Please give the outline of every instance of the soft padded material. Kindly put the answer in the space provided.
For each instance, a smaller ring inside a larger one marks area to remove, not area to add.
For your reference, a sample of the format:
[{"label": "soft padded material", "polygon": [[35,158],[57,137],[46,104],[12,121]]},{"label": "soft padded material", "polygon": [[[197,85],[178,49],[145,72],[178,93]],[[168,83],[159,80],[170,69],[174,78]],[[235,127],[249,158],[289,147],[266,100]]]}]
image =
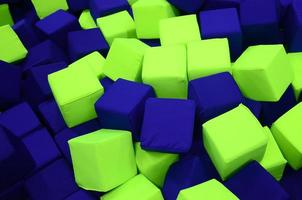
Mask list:
[{"label": "soft padded material", "polygon": [[186,13],[192,14],[198,12],[201,8],[203,5],[205,1],[203,0],[185,0],[187,1],[179,0],[168,0],[170,3],[182,11]]},{"label": "soft padded material", "polygon": [[66,200],[96,200],[96,199],[92,194],[87,191],[83,190],[78,190],[78,191],[74,193],[65,199]]},{"label": "soft padded material", "polygon": [[67,3],[66,0],[51,0],[50,2],[46,3],[42,0],[31,0],[33,4],[38,15],[41,19],[51,14],[59,9],[66,10],[69,8]]},{"label": "soft padded material", "polygon": [[91,15],[90,10],[83,10],[80,16],[79,17],[79,21],[81,28],[85,30],[88,29],[97,28],[97,26],[94,20]]},{"label": "soft padded material", "polygon": [[119,11],[128,10],[130,7],[128,2],[126,1],[128,0],[90,0],[89,3],[90,10],[92,15],[94,19],[119,12]]},{"label": "soft padded material", "polygon": [[58,147],[62,153],[65,159],[71,164],[73,164],[72,163],[69,146],[68,144],[68,140],[79,136],[76,132],[71,129],[66,128],[59,132],[58,132],[54,139]]},{"label": "soft padded material", "polygon": [[14,23],[14,22],[11,15],[9,8],[9,5],[7,4],[1,4],[0,7],[0,26],[7,25],[11,25],[11,27]]},{"label": "soft padded material", "polygon": [[295,95],[298,100],[300,93],[301,95],[302,89],[302,66],[302,53],[288,53],[287,56],[288,54],[290,64],[293,70],[294,76],[292,84],[295,94]]}]

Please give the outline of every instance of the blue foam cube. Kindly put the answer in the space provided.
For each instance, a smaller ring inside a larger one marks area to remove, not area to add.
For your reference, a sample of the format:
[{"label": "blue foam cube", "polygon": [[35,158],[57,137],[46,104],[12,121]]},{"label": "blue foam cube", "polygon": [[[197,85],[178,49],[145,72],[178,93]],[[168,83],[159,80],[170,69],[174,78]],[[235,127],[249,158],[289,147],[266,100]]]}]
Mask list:
[{"label": "blue foam cube", "polygon": [[73,12],[78,12],[89,8],[89,1],[87,0],[67,0],[68,5],[70,10]]},{"label": "blue foam cube", "polygon": [[71,195],[64,200],[97,200],[97,198],[88,192],[84,190],[80,190],[76,192]]},{"label": "blue foam cube", "polygon": [[253,113],[256,118],[260,120],[261,116],[262,108],[262,103],[258,101],[253,100],[246,98],[244,98],[243,104],[248,108],[249,108],[252,113]]},{"label": "blue foam cube", "polygon": [[105,92],[113,85],[114,81],[108,77],[106,76],[100,80],[101,84],[103,87],[105,91]]},{"label": "blue foam cube", "polygon": [[283,177],[280,182],[285,191],[289,194],[292,199],[297,200],[301,199],[302,195],[302,191],[300,186],[302,185],[302,171],[301,169],[297,171],[292,169],[289,165],[285,168],[285,170],[283,176]]},{"label": "blue foam cube", "polygon": [[168,2],[169,2],[177,8],[183,12],[189,14],[197,13],[202,7],[204,3],[204,0],[185,0],[187,1],[181,0],[168,0]]},{"label": "blue foam cube", "polygon": [[127,0],[90,0],[90,6],[89,4],[91,14],[93,17],[95,19],[108,15],[116,13],[120,11],[127,10],[131,7],[130,6]]},{"label": "blue foam cube", "polygon": [[16,183],[1,191],[0,192],[0,199],[3,200],[19,200],[28,199],[28,195],[27,194],[24,186],[24,182],[22,181],[20,181]]},{"label": "blue foam cube", "polygon": [[238,9],[240,5],[241,0],[207,0],[205,3],[205,5],[203,9],[206,10],[210,10],[226,8],[234,8]]}]

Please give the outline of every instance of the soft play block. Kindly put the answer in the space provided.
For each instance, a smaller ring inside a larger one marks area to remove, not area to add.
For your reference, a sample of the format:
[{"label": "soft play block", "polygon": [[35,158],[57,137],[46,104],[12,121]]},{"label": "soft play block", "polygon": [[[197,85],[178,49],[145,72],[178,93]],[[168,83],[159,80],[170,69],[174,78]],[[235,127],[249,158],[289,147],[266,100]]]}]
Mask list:
[{"label": "soft play block", "polygon": [[78,191],[74,193],[68,197],[63,200],[96,200],[97,198],[92,195],[92,194],[87,191],[83,190],[78,190]]},{"label": "soft play block", "polygon": [[247,98],[244,98],[243,104],[248,108],[249,108],[252,113],[254,114],[257,119],[260,119],[261,115],[262,107],[262,103],[257,101],[252,100]]},{"label": "soft play block", "polygon": [[58,147],[67,161],[71,164],[72,163],[69,146],[68,144],[68,140],[72,139],[79,136],[76,132],[71,129],[66,128],[59,132],[58,132],[54,139]]},{"label": "soft play block", "polygon": [[14,23],[14,22],[11,15],[9,8],[9,5],[7,4],[0,4],[0,26],[7,25],[11,25],[11,27]]},{"label": "soft play block", "polygon": [[139,0],[139,1],[132,5],[133,14],[135,23],[136,25],[136,29],[137,37],[143,39],[152,39],[159,38],[159,21],[162,19],[173,17],[178,14],[176,9],[168,2],[165,0],[155,0],[151,1],[145,0]]},{"label": "soft play block", "polygon": [[27,178],[25,182],[26,189],[29,195],[32,200],[39,200],[43,199],[46,200],[63,199],[67,197],[78,190],[78,188],[75,184],[72,171],[69,167],[67,163],[63,159],[59,159],[41,170],[30,177]]},{"label": "soft play block", "polygon": [[127,80],[141,82],[141,74],[144,54],[148,47],[147,45],[137,39],[122,38],[118,38],[113,41],[105,62],[104,67],[104,74],[111,79],[115,81],[119,78],[122,78]]},{"label": "soft play block", "polygon": [[95,28],[93,29],[76,31],[68,33],[68,50],[70,59],[73,61],[77,60],[82,57],[95,51],[99,51],[102,55],[106,55],[109,49],[109,47],[104,37],[99,28]]},{"label": "soft play block", "polygon": [[286,67],[289,66],[289,61],[284,48],[283,45],[278,44],[276,45],[264,45],[252,46],[247,49],[237,60],[232,68],[233,76],[240,88],[240,89],[244,96],[253,100],[260,101],[266,101],[275,102],[279,100],[292,81],[293,79],[293,73],[291,67]]},{"label": "soft play block", "polygon": [[243,97],[236,83],[230,73],[225,72],[193,80],[189,82],[188,98],[195,101],[197,106],[199,119],[203,122],[215,117],[228,111],[234,108],[243,102]]},{"label": "soft play block", "polygon": [[23,19],[19,21],[12,27],[24,45],[27,49],[31,48],[36,45],[40,43],[41,39],[37,32],[36,28],[35,28],[29,20]]},{"label": "soft play block", "polygon": [[103,87],[105,91],[106,92],[114,83],[115,82],[111,79],[105,76],[105,77],[100,80],[101,84]]},{"label": "soft play block", "polygon": [[94,109],[94,104],[97,100],[104,93],[103,88],[100,83],[98,79],[92,71],[83,68],[77,67],[69,67],[64,69],[57,72],[53,73],[48,76],[48,81],[56,101],[59,107],[65,121],[68,127],[73,127],[80,124],[88,121],[97,117],[96,113]]},{"label": "soft play block", "polygon": [[[114,14],[103,17],[97,19],[97,24],[98,26],[101,30],[105,38],[109,45],[111,45],[114,39],[117,38],[136,38],[136,31],[135,24],[132,18],[127,11],[120,11],[122,12],[114,13]],[[123,26],[118,25],[123,23]]]},{"label": "soft play block", "polygon": [[186,16],[173,17],[165,19],[160,20],[159,27],[159,32],[161,45],[166,46],[166,45],[183,44],[187,44],[188,42],[201,39],[200,32],[198,24],[196,15],[184,15]]},{"label": "soft play block", "polygon": [[292,84],[295,94],[295,95],[298,100],[300,93],[301,95],[302,89],[302,66],[302,53],[288,53],[289,61],[292,68],[293,69],[294,77]]},{"label": "soft play block", "polygon": [[99,121],[100,120],[95,119],[91,120],[80,125],[76,126],[70,129],[73,131],[77,134],[80,135],[82,135],[96,131],[101,129],[102,127]]},{"label": "soft play block", "polygon": [[79,17],[79,21],[81,28],[85,30],[95,28],[97,28],[97,26],[94,20],[91,15],[90,10],[83,10],[80,16]]},{"label": "soft play block", "polygon": [[212,200],[216,199],[223,200],[239,200],[239,198],[237,197],[230,191],[221,183],[215,179],[212,179],[208,181],[189,188],[181,190],[178,195],[177,200],[197,199],[201,197],[206,200]]},{"label": "soft play block", "polygon": [[68,6],[71,11],[76,13],[77,12],[81,11],[88,8],[89,6],[89,1],[85,0],[67,0]]},{"label": "soft play block", "polygon": [[187,80],[186,47],[182,45],[178,45],[176,46],[155,47],[147,49],[144,57],[142,73],[142,81],[147,84],[151,85],[154,89],[157,97],[166,98],[180,98],[185,99],[187,96],[187,87],[188,83]]},{"label": "soft play block", "polygon": [[140,40],[151,47],[154,47],[161,46],[160,41],[159,39],[142,39]]},{"label": "soft play block", "polygon": [[248,108],[241,104],[239,106],[203,124],[203,143],[212,161],[223,180],[227,179],[251,160],[261,160],[265,152],[268,139],[261,125]]},{"label": "soft play block", "polygon": [[131,133],[127,131],[107,129],[103,129],[72,139],[68,141],[70,149],[76,181],[79,186],[85,189],[102,192],[106,192],[124,183],[129,179],[136,175],[137,171],[136,167],[135,158],[131,137]]},{"label": "soft play block", "polygon": [[230,52],[232,60],[236,60],[240,55],[242,51],[242,40],[243,38],[240,24],[239,17],[235,8],[227,8],[225,9],[221,9],[205,11],[200,12],[199,16],[199,20],[202,38],[204,39],[215,38],[227,38],[230,46]]},{"label": "soft play block", "polygon": [[140,143],[136,143],[135,146],[136,163],[138,168],[139,172],[149,179],[152,183],[154,183],[157,187],[162,188],[168,171],[170,166],[178,160],[179,158],[178,154],[163,153],[159,152],[146,151],[141,148]]},{"label": "soft play block", "polygon": [[89,5],[91,13],[94,19],[119,12],[124,10],[128,10],[130,7],[129,3],[125,0],[90,0]]},{"label": "soft play block", "polygon": [[20,181],[1,191],[0,192],[0,199],[7,200],[13,200],[28,199],[28,195],[26,191],[25,192],[24,182],[22,181]]},{"label": "soft play block", "polygon": [[145,106],[145,110],[142,128],[141,133],[141,145],[143,149],[163,152],[176,153],[183,153],[188,152],[191,146],[193,137],[193,133],[195,117],[195,105],[194,101],[189,100],[171,99],[165,99],[149,98],[146,102]]},{"label": "soft play block", "polygon": [[103,127],[113,129],[127,130],[132,132],[133,137],[138,141],[140,137],[141,125],[144,112],[144,108],[146,99],[155,96],[153,89],[149,86],[144,84],[138,83],[133,82],[122,79],[118,79],[110,88],[95,104],[95,108],[99,119]]},{"label": "soft play block", "polygon": [[235,194],[239,199],[250,200],[256,200],[254,199],[261,200],[273,199],[284,200],[290,200],[289,196],[275,179],[258,163],[254,161],[245,167],[223,184],[227,187],[227,188]]},{"label": "soft play block", "polygon": [[168,0],[171,4],[185,13],[191,14],[196,13],[200,10],[204,3],[204,0],[189,0],[185,1],[181,0]]},{"label": "soft play block", "polygon": [[51,14],[60,9],[64,10],[68,10],[68,5],[66,1],[67,0],[53,0],[50,2],[46,3],[42,0],[31,0],[34,6],[38,16],[42,19],[43,18]]},{"label": "soft play block", "polygon": [[302,183],[302,170],[300,170],[296,171],[289,166],[287,166],[284,172],[284,175],[280,182],[281,185],[285,191],[289,194],[292,199],[297,199],[301,198],[302,194],[302,191],[300,187],[299,187]]},{"label": "soft play block", "polygon": [[273,134],[275,139],[279,146],[284,156],[292,168],[296,169],[296,170],[301,168],[302,166],[302,147],[300,137],[300,130],[302,130],[302,126],[300,120],[302,116],[302,103],[299,103],[282,116],[275,122],[273,124],[271,130]]},{"label": "soft play block", "polygon": [[142,174],[139,174],[131,179],[121,186],[102,196],[101,199],[104,200],[119,200],[132,199],[136,199],[139,197],[140,200],[163,200],[163,197],[160,190]]},{"label": "soft play block", "polygon": [[277,180],[279,180],[282,178],[283,172],[285,168],[287,162],[283,156],[271,132],[269,128],[268,127],[264,127],[264,131],[268,137],[268,143],[266,149],[266,151],[262,159],[259,163]]},{"label": "soft play block", "polygon": [[188,76],[189,80],[197,79],[198,78],[215,74],[222,72],[231,72],[231,64],[229,46],[228,40],[226,38],[222,39],[212,39],[196,41],[188,43],[187,48],[187,60]]},{"label": "soft play block", "polygon": [[28,53],[27,50],[22,43],[17,35],[11,27],[10,25],[3,25],[5,26],[0,26],[0,38],[2,38],[0,41],[0,60],[10,63],[16,62],[21,60],[26,57],[27,53]]},{"label": "soft play block", "polygon": [[207,0],[204,5],[203,9],[208,10],[220,9],[227,8],[234,8],[238,9],[240,5],[241,0]]}]

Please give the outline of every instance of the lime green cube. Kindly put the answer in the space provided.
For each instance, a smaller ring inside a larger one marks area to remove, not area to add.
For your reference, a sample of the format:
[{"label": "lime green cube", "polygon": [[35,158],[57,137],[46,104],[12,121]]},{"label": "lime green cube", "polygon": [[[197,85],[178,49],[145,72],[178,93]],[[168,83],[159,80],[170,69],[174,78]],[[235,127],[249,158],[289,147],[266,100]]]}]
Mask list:
[{"label": "lime green cube", "polygon": [[252,160],[260,161],[264,155],[268,141],[268,139],[261,125],[248,108],[241,104],[232,110],[221,115],[203,124],[203,140],[205,148],[222,179],[225,180],[236,172],[247,163]]},{"label": "lime green cube", "polygon": [[90,70],[80,67],[69,67],[51,74],[48,77],[48,81],[55,99],[58,105],[62,115],[68,127],[72,127],[76,126],[93,119],[97,117],[94,107],[95,102],[102,96],[104,90],[99,81],[96,75]]},{"label": "lime green cube", "polygon": [[283,45],[265,45],[251,46],[238,58],[233,67],[233,75],[236,81],[244,95],[248,98],[258,101],[262,101],[275,102],[279,100],[292,81],[293,79],[293,72],[289,64],[289,60]]},{"label": "lime green cube", "polygon": [[298,99],[302,91],[302,52],[298,53],[288,53],[289,60],[293,70],[294,76],[293,80],[292,85],[294,89],[297,100]]},{"label": "lime green cube", "polygon": [[108,44],[111,45],[114,39],[117,38],[136,38],[136,33],[135,24],[132,18],[127,11],[120,11],[122,12],[115,13],[111,15],[105,16],[97,19],[97,24],[98,26],[101,30]]},{"label": "lime green cube", "polygon": [[0,60],[10,63],[16,62],[21,60],[26,57],[27,53],[28,53],[27,50],[22,43],[17,35],[11,27],[10,25],[5,25],[0,27],[0,39],[1,37],[0,44]]},{"label": "lime green cube", "polygon": [[131,38],[116,38],[113,42],[106,59],[104,66],[104,71],[105,75],[113,80],[117,80],[118,78],[122,78],[127,80],[141,82],[141,75],[143,59],[145,51],[150,47],[137,39]]},{"label": "lime green cube", "polygon": [[285,167],[287,162],[283,156],[273,136],[269,128],[268,127],[264,127],[264,131],[266,134],[268,138],[268,142],[265,153],[260,163],[275,179],[279,181],[282,177]]},{"label": "lime green cube", "polygon": [[142,77],[143,82],[152,86],[155,91],[157,96],[161,98],[179,98],[183,99],[187,98],[187,88],[188,82],[187,77],[186,54],[186,47],[183,45],[177,45],[173,46],[156,47],[150,48],[146,51],[143,64]]},{"label": "lime green cube", "polygon": [[60,9],[65,10],[65,11],[69,9],[68,5],[66,0],[53,0],[45,2],[45,0],[31,0],[40,19],[41,19],[51,14]]},{"label": "lime green cube", "polygon": [[11,15],[8,4],[0,4],[0,26],[7,25],[11,25],[11,27],[14,23],[14,22]]},{"label": "lime green cube", "polygon": [[128,0],[128,2],[131,6],[132,5],[139,0]]},{"label": "lime green cube", "polygon": [[237,197],[222,184],[218,181],[215,179],[213,179],[208,181],[189,188],[181,190],[178,195],[177,200],[195,200],[199,199],[208,200],[239,200],[239,198]]},{"label": "lime green cube", "polygon": [[177,11],[168,1],[164,0],[140,0],[133,4],[132,7],[134,19],[136,25],[136,29],[137,37],[143,39],[155,39],[159,38],[159,21],[162,19],[173,17],[178,14]]},{"label": "lime green cube", "polygon": [[186,15],[184,16],[174,17],[160,20],[159,26],[160,38],[161,45],[165,46],[166,45],[182,44],[186,44],[189,42],[197,40],[201,40],[200,32],[197,20],[196,15]]},{"label": "lime green cube", "polygon": [[152,183],[145,177],[141,174],[139,174],[128,181],[124,184],[106,194],[101,197],[101,200],[132,200],[136,199],[143,200],[164,200],[164,199],[160,190]]},{"label": "lime green cube", "polygon": [[132,141],[131,133],[127,131],[106,129],[102,129],[91,133],[77,137],[68,141],[72,159],[73,167],[77,184],[83,189],[102,192],[106,192],[115,188],[124,183],[136,175],[137,171]]},{"label": "lime green cube", "polygon": [[222,72],[231,72],[231,64],[229,48],[229,44],[227,38],[221,39],[212,39],[196,41],[188,43],[187,47],[188,67],[188,76],[189,80],[191,80],[215,74]]},{"label": "lime green cube", "polygon": [[163,153],[159,152],[146,151],[141,148],[140,143],[136,143],[135,146],[136,157],[136,161],[139,172],[145,176],[158,187],[162,188],[165,180],[166,174],[170,166],[179,159],[179,158],[178,154]]},{"label": "lime green cube", "polygon": [[302,103],[299,103],[294,107],[282,116],[275,122],[273,124],[271,130],[275,139],[281,150],[285,158],[288,162],[290,166],[296,170],[300,169],[302,166],[302,134],[301,136],[302,126],[301,120],[302,118]]},{"label": "lime green cube", "polygon": [[84,10],[81,14],[79,18],[79,23],[82,29],[86,29],[84,30],[90,29],[97,28],[97,26],[94,20],[91,15],[90,10]]}]

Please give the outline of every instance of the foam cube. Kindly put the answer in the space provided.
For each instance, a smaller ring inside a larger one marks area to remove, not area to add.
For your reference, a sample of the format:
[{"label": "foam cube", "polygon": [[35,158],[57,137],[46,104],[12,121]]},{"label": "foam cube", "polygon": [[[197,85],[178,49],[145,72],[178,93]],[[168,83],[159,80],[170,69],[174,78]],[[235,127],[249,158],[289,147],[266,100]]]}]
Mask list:
[{"label": "foam cube", "polygon": [[68,127],[73,127],[80,124],[88,121],[97,117],[96,113],[94,109],[94,104],[97,100],[103,93],[103,88],[100,83],[98,79],[92,71],[86,69],[75,67],[69,67],[64,69],[57,72],[53,73],[48,76],[48,81],[56,101],[59,107],[63,117]]},{"label": "foam cube", "polygon": [[10,186],[10,187],[5,189],[0,192],[0,199],[9,200],[15,200],[26,199],[28,198],[28,194],[26,192],[24,186],[24,182],[22,181],[20,181],[16,183],[15,184]]},{"label": "foam cube", "polygon": [[119,11],[128,10],[130,7],[129,2],[128,4],[127,0],[116,0],[112,1],[108,0],[91,0],[89,4],[90,10],[92,15],[94,19],[119,12]]},{"label": "foam cube", "polygon": [[156,200],[163,200],[163,198],[160,190],[145,177],[141,174],[134,177],[121,186],[102,196],[101,199],[104,200],[117,200],[132,199],[136,199],[139,195],[139,199],[144,200],[151,200],[149,199]]},{"label": "foam cube", "polygon": [[301,168],[302,166],[302,151],[300,139],[300,131],[302,128],[301,124],[299,119],[302,117],[302,103],[299,103],[282,116],[275,122],[273,124],[271,130],[273,134],[275,139],[279,146],[284,156],[288,162],[291,167],[297,170]]},{"label": "foam cube", "polygon": [[253,100],[260,101],[268,101],[275,102],[279,100],[292,81],[293,79],[293,73],[291,68],[285,66],[289,66],[289,62],[283,45],[259,45],[249,47],[238,59],[235,63],[233,67],[233,76],[239,86],[240,89],[244,96]]},{"label": "foam cube", "polygon": [[104,74],[111,79],[115,81],[119,78],[128,79],[126,80],[141,82],[141,75],[144,53],[149,47],[142,42],[136,39],[119,38],[114,40],[107,56],[106,61],[104,65]]},{"label": "foam cube", "polygon": [[40,0],[31,0],[40,19],[41,19],[55,12],[60,9],[64,10],[68,10],[68,5],[66,1],[67,0],[53,0],[50,2],[46,4],[45,3],[44,1]]},{"label": "foam cube", "polygon": [[185,1],[179,0],[168,0],[171,4],[185,13],[187,13],[192,14],[198,12],[200,10],[204,3],[204,0],[189,0]]},{"label": "foam cube", "polygon": [[88,8],[89,6],[89,1],[85,0],[67,0],[68,5],[70,10],[73,12],[78,12]]},{"label": "foam cube", "polygon": [[158,151],[172,153],[183,153],[188,152],[191,146],[192,142],[194,125],[195,115],[195,105],[194,101],[189,100],[171,99],[163,99],[149,98],[146,102],[145,106],[145,110],[142,128],[141,133],[141,147],[146,150]]},{"label": "foam cube", "polygon": [[88,192],[84,190],[80,190],[76,192],[71,195],[64,200],[96,200],[96,199],[93,195]]},{"label": "foam cube", "polygon": [[235,8],[227,8],[225,9],[221,9],[205,11],[200,12],[199,18],[201,33],[203,39],[218,38],[227,38],[229,43],[230,48],[230,52],[232,60],[236,60],[240,55],[242,51],[243,45],[242,47],[242,42],[243,38],[240,24],[239,17]]},{"label": "foam cube", "polygon": [[14,22],[11,15],[9,8],[9,5],[7,4],[1,4],[0,7],[0,26],[7,25],[13,25],[14,23]]},{"label": "foam cube", "polygon": [[225,200],[239,200],[239,198],[237,197],[230,191],[221,183],[215,179],[212,179],[208,181],[192,187],[185,189],[180,191],[178,195],[177,200],[197,199],[201,197],[206,200],[218,199]]},{"label": "foam cube", "polygon": [[241,104],[239,106],[203,124],[203,140],[205,148],[222,179],[225,180],[232,175],[251,160],[255,160],[260,161],[262,158],[265,152],[268,139],[261,125],[248,108]]},{"label": "foam cube", "polygon": [[293,69],[294,77],[292,84],[295,94],[295,96],[298,100],[300,93],[301,95],[302,87],[302,78],[300,78],[302,75],[302,53],[288,53],[289,61],[292,68]]},{"label": "foam cube", "polygon": [[257,101],[252,100],[247,98],[244,98],[243,104],[248,108],[250,109],[250,110],[258,120],[259,118],[260,120],[262,108],[262,103]]},{"label": "foam cube", "polygon": [[29,49],[38,44],[41,42],[40,35],[38,34],[36,29],[29,20],[23,19],[19,21],[12,27],[22,42],[24,46],[28,49]]},{"label": "foam cube", "polygon": [[197,79],[198,78],[215,74],[222,72],[231,72],[231,64],[229,48],[228,40],[226,39],[213,39],[196,41],[188,43],[187,47],[187,51],[188,75],[189,80]]},{"label": "foam cube", "polygon": [[154,89],[157,97],[168,98],[180,98],[185,99],[187,96],[187,79],[186,54],[186,50],[185,46],[180,45],[176,46],[155,47],[147,49],[144,57],[142,73],[142,81],[147,84],[151,85]]},{"label": "foam cube", "polygon": [[234,8],[238,9],[240,5],[241,0],[207,0],[204,5],[203,9],[208,10],[220,9],[227,8]]},{"label": "foam cube", "polygon": [[74,61],[77,60],[82,57],[95,51],[97,51],[104,55],[106,55],[109,49],[109,47],[104,37],[101,32],[99,28],[95,28],[93,29],[77,31],[76,31],[68,33],[68,50],[70,59]]},{"label": "foam cube", "polygon": [[195,101],[197,106],[199,119],[203,122],[215,117],[228,111],[236,107],[243,102],[243,98],[238,87],[236,83],[232,77],[229,73],[225,72],[226,73],[221,73],[201,78],[190,81],[189,86],[188,98]]},{"label": "foam cube", "polygon": [[[122,79],[118,79],[110,88],[95,104],[95,108],[98,116],[104,128],[116,129],[127,130],[132,132],[133,137],[138,141],[140,137],[141,126],[144,110],[145,102],[147,98],[155,96],[153,89],[147,85],[133,82]],[[123,98],[121,99],[121,95]]]},{"label": "foam cube", "polygon": [[178,14],[176,10],[170,3],[165,0],[155,0],[151,1],[145,0],[139,0],[139,1],[132,5],[133,14],[136,27],[136,33],[138,38],[148,39],[152,39],[159,38],[159,21],[162,19],[170,18],[171,17],[176,17],[174,16]]},{"label": "foam cube", "polygon": [[150,46],[153,47],[162,46],[160,44],[160,40],[158,39],[141,39],[141,41]]},{"label": "foam cube", "polygon": [[142,174],[158,187],[162,188],[168,171],[170,166],[177,161],[179,157],[178,154],[163,153],[159,152],[146,151],[141,148],[140,143],[136,143],[135,146],[136,161],[139,172]]},{"label": "foam cube", "polygon": [[160,20],[159,27],[159,32],[161,45],[166,46],[166,45],[183,44],[187,44],[188,42],[201,39],[199,28],[197,20],[196,15],[184,15],[186,16],[173,17],[165,19]]},{"label": "foam cube", "polygon": [[114,81],[109,78],[105,76],[105,77],[100,80],[101,84],[103,87],[106,92],[114,83]]},{"label": "foam cube", "polygon": [[0,60],[10,63],[16,62],[21,60],[26,57],[27,53],[28,53],[27,50],[22,43],[17,35],[11,27],[10,25],[3,25],[5,26],[0,26],[0,38],[2,38],[0,41]]},{"label": "foam cube", "polygon": [[[122,11],[117,13],[103,17],[98,18],[97,20],[97,24],[98,26],[101,30],[108,44],[111,45],[114,39],[117,38],[136,38],[136,35],[135,24],[132,18],[127,11]],[[124,24],[121,27],[120,24]]]},{"label": "foam cube", "polygon": [[302,170],[296,171],[289,166],[287,166],[285,170],[284,175],[280,182],[281,185],[285,191],[289,194],[292,199],[298,199],[301,197],[302,193],[302,192],[299,186],[300,185],[302,184]]},{"label": "foam cube", "polygon": [[79,21],[81,28],[85,30],[90,29],[97,28],[97,26],[94,20],[91,15],[90,10],[83,10],[83,11],[79,17]]},{"label": "foam cube", "polygon": [[103,129],[72,139],[68,141],[69,145],[77,184],[84,189],[102,192],[106,192],[124,183],[131,178],[136,175],[137,171],[136,166],[134,152],[132,144],[131,133],[127,131],[107,129]]},{"label": "foam cube", "polygon": [[76,126],[70,129],[73,131],[77,134],[79,135],[83,135],[88,133],[96,131],[102,128],[101,124],[100,124],[99,120],[95,119],[91,120],[87,122],[80,125]]},{"label": "foam cube", "polygon": [[58,132],[54,139],[58,147],[67,161],[70,163],[72,163],[69,146],[68,144],[68,140],[72,139],[79,136],[78,135],[75,131],[74,131],[70,129],[66,128],[59,132]]}]

